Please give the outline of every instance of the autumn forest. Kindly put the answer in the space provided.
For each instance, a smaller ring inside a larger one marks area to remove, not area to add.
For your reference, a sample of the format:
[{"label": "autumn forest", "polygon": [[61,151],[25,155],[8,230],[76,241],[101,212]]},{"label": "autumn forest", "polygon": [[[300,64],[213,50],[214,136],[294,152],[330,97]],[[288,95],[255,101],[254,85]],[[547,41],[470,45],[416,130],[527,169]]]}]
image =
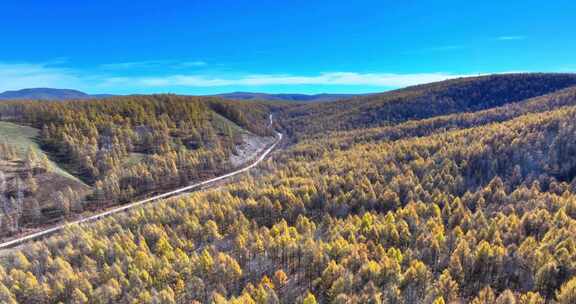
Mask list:
[{"label": "autumn forest", "polygon": [[80,225],[69,225],[62,231],[0,250],[0,303],[218,303],[276,303],[515,304],[576,303],[576,74],[530,74],[526,73],[461,78],[369,95],[309,103],[243,100],[171,95],[138,95],[85,100],[53,101],[23,100],[0,101],[0,237],[3,242],[237,170],[253,163],[277,138],[276,131],[284,135],[272,153],[248,172],[203,188]]}]

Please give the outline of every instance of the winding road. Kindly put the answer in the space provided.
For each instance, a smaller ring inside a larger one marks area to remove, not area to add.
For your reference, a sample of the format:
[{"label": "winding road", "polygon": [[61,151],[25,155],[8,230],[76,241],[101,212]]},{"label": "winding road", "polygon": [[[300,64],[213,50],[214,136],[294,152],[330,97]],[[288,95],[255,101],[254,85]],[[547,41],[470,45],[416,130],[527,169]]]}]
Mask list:
[{"label": "winding road", "polygon": [[[74,221],[65,223],[34,233],[18,238],[0,244],[0,250],[13,247],[29,241],[40,239],[59,231],[71,225],[75,225],[90,222],[122,212],[156,201],[197,189],[210,184],[230,178],[248,171],[256,166],[264,160],[274,149],[283,138],[283,134],[279,132],[275,132],[277,137],[275,142],[269,147],[254,161],[249,165],[235,171],[210,179],[181,188],[161,194],[139,201],[131,203],[106,211],[84,218]],[[270,125],[271,128],[273,121],[272,114],[269,115]]]}]

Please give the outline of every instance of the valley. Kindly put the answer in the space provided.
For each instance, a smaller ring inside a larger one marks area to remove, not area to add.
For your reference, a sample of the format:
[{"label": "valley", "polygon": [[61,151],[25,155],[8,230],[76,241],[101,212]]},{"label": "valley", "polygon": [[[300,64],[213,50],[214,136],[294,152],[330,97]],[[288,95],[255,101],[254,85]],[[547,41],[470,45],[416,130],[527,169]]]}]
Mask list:
[{"label": "valley", "polygon": [[[34,122],[25,120],[23,113],[15,113],[14,108],[23,104],[31,106],[35,116],[39,107],[46,106],[50,111],[63,105],[50,102],[40,104],[23,102],[4,103],[3,114],[12,122],[4,121],[0,122],[2,128],[3,160],[1,164],[7,178],[3,185],[2,205],[3,215],[0,224],[4,227],[1,237],[10,238],[25,234],[37,234],[37,230],[65,220],[79,221],[86,216],[136,199],[147,198],[151,195],[167,192],[195,181],[201,181],[237,168],[241,168],[260,155],[265,148],[274,144],[275,137],[266,135],[273,131],[267,129],[268,117],[264,115],[260,118],[250,117],[256,121],[262,119],[260,131],[256,131],[258,123],[252,123],[250,129],[263,135],[258,135],[236,124],[232,119],[248,125],[224,104],[219,104],[216,111],[206,108],[204,103],[199,103],[195,110],[204,111],[206,117],[198,119],[195,126],[188,127],[192,134],[169,133],[168,129],[154,139],[150,135],[151,127],[142,125],[126,128],[124,138],[119,140],[118,135],[99,134],[93,126],[87,135],[74,134],[75,140],[87,136],[76,144],[68,134],[63,141],[51,142],[46,137],[47,125],[34,129]],[[145,174],[149,167],[158,169],[158,165],[166,175],[170,169],[172,181],[163,180],[157,183],[148,178],[146,188],[136,187],[136,174]],[[93,107],[117,103],[122,105],[132,101],[124,97],[114,101],[74,102],[69,102],[66,107]],[[189,98],[172,102],[176,107],[195,100]],[[76,149],[76,158],[70,158],[70,149]],[[160,156],[174,159],[166,163]],[[176,165],[178,161],[188,161],[186,165]],[[165,143],[156,140],[163,136]],[[183,132],[186,128],[179,128],[177,132]],[[71,115],[71,121],[78,123]],[[180,115],[173,111],[171,115]]]},{"label": "valley", "polygon": [[0,304],[576,304],[576,32],[574,24],[575,1],[170,1],[24,1],[2,1],[0,68]]}]

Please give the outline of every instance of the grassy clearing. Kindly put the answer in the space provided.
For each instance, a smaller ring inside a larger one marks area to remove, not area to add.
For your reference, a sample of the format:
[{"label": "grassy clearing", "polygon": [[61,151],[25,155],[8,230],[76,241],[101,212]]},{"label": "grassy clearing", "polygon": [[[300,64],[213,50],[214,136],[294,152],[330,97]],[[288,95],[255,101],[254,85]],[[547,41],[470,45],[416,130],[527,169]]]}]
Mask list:
[{"label": "grassy clearing", "polygon": [[[47,154],[40,149],[37,139],[39,133],[38,129],[27,126],[20,125],[4,121],[0,121],[0,140],[5,141],[16,148],[18,153],[23,157],[27,154],[28,149],[33,149],[38,155]],[[59,165],[51,161],[51,164],[53,172],[64,177],[72,179],[83,184],[79,179],[61,168]]]}]

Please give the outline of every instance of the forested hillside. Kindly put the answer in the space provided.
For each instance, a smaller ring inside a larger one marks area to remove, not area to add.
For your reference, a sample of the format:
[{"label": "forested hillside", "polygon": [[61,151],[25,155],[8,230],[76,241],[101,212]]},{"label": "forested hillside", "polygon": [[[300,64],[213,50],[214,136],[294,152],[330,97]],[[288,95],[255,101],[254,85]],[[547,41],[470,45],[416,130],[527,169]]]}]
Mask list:
[{"label": "forested hillside", "polygon": [[330,137],[323,133],[305,135],[300,142],[300,147],[306,146],[307,143],[315,143],[315,147],[324,151],[328,151],[336,149],[346,149],[360,143],[396,140],[409,137],[425,136],[452,130],[463,129],[500,122],[506,121],[516,117],[530,113],[540,113],[559,108],[576,105],[576,86],[528,99],[521,102],[513,103],[502,106],[480,111],[438,116],[431,118],[406,122],[384,127],[354,129],[349,131],[340,131],[330,132]]},{"label": "forested hillside", "polygon": [[[0,223],[12,227],[4,230],[3,235],[24,225],[32,225],[52,221],[88,210],[95,210],[136,199],[147,194],[167,190],[231,170],[235,166],[229,161],[246,134],[265,136],[271,135],[268,116],[270,109],[262,104],[241,104],[214,98],[197,98],[168,95],[153,95],[110,98],[105,100],[85,100],[62,102],[17,101],[0,103],[0,119],[34,130],[39,130],[36,140],[43,150],[17,156],[10,152],[10,143],[4,143],[4,172],[16,172],[9,177],[7,193],[4,200],[4,218]],[[60,183],[36,184],[47,179],[41,175],[49,168],[37,169],[35,164],[49,163],[48,156],[67,172],[91,187],[91,191],[77,187],[62,179]],[[53,195],[45,196],[37,203],[38,195],[51,188]],[[13,201],[18,199],[31,202],[18,205]],[[43,159],[34,154],[40,152]]]},{"label": "forested hillside", "polygon": [[576,76],[572,74],[511,74],[509,75],[495,75],[457,79],[411,87],[379,94],[358,97],[331,103],[308,104],[293,108],[285,113],[284,120],[288,130],[299,137],[308,134],[325,133],[330,131],[355,129],[388,125],[413,119],[421,119],[441,115],[482,110],[507,104],[550,93],[576,84]]},{"label": "forested hillside", "polygon": [[[576,87],[570,87],[576,76],[539,74],[496,76],[456,80],[386,93],[417,96],[386,102],[319,105],[314,106],[316,116],[295,114],[310,106],[282,106],[282,131],[292,135],[292,145],[284,147],[254,173],[226,186],[175,198],[86,225],[69,227],[65,232],[7,253],[0,268],[0,303],[389,303],[560,304],[576,303]],[[44,116],[65,117],[61,108],[36,115],[45,105],[19,105],[20,121],[36,125]],[[353,116],[341,120],[342,124],[328,120],[338,109]],[[102,120],[133,125],[131,114]],[[146,152],[146,142],[134,140],[130,151]],[[170,134],[181,129],[168,123],[176,117],[153,119],[166,123]],[[408,107],[391,116],[372,115],[398,109],[401,102]],[[241,120],[214,106],[210,108],[243,125]],[[86,126],[98,121],[91,111],[87,111]],[[265,115],[268,104],[260,112],[240,111],[246,115]],[[119,106],[112,101],[97,113]],[[61,125],[73,131],[71,118]],[[74,103],[74,110],[92,106]],[[166,144],[170,146],[181,137],[175,136]],[[60,134],[56,125],[48,134]]]},{"label": "forested hillside", "polygon": [[48,158],[47,154],[42,151],[36,141],[40,130],[34,128],[0,121],[0,237],[18,233],[30,223],[39,223],[56,219],[63,214],[65,200],[65,196],[70,198],[70,208],[76,209],[80,202],[80,198],[89,193],[90,187],[61,168]]}]

